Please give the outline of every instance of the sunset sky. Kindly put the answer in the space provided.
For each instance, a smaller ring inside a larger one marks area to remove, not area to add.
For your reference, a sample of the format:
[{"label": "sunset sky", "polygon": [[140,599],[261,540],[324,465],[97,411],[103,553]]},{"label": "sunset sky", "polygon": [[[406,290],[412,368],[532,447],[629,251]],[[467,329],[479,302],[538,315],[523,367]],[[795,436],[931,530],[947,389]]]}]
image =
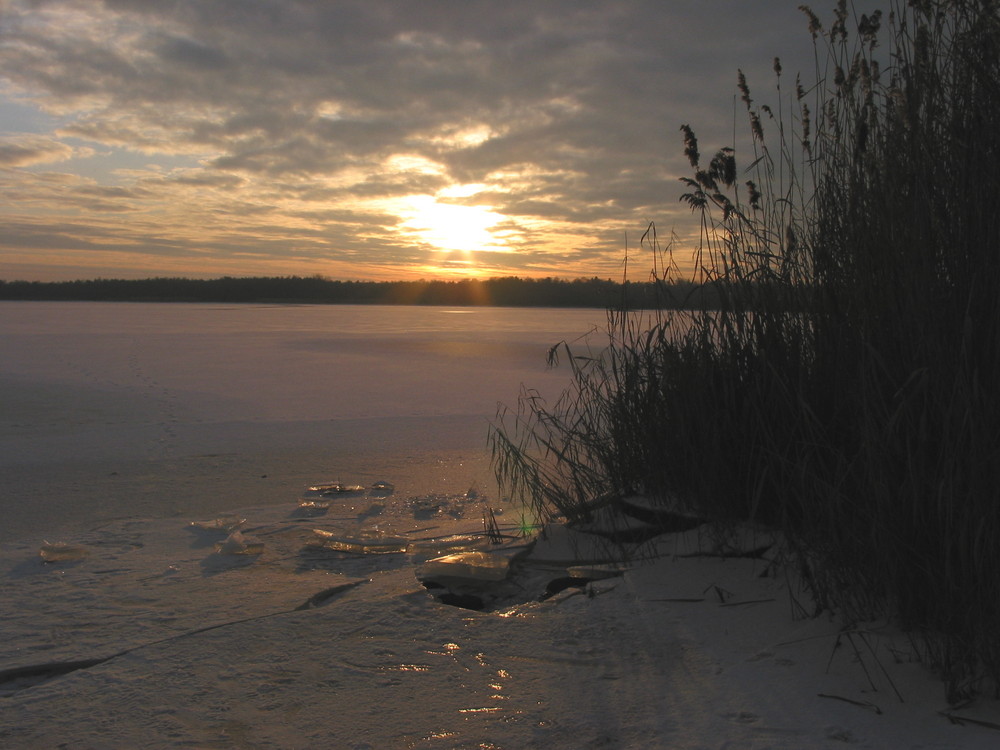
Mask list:
[{"label": "sunset sky", "polygon": [[688,173],[679,127],[688,122],[697,132],[705,154],[733,140],[736,69],[742,67],[761,102],[773,91],[772,59],[779,55],[793,84],[795,71],[812,78],[812,42],[796,0],[68,0],[0,0],[0,279],[55,280],[93,277],[319,275],[342,279],[400,279],[503,275],[619,278],[628,236],[631,278],[647,278],[652,263],[635,248],[647,224],[654,220],[661,238],[677,233],[675,260],[683,266],[693,225],[677,178]]}]

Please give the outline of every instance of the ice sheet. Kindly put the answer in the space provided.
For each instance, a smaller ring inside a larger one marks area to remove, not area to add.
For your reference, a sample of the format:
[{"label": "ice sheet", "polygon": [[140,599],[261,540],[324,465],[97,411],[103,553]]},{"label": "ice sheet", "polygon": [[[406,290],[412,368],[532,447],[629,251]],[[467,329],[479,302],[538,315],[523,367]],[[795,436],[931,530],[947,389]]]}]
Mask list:
[{"label": "ice sheet", "polygon": [[255,306],[0,302],[0,478],[1,540],[34,537],[125,516],[209,515],[244,505],[280,502],[317,479],[367,484],[392,476],[401,494],[464,491],[474,485],[490,489],[486,436],[498,401],[516,402],[522,382],[555,396],[568,380],[568,372],[545,370],[545,349],[560,340],[575,338],[602,320],[601,311],[532,311],[479,309],[457,316],[442,308],[395,308],[336,306]]}]

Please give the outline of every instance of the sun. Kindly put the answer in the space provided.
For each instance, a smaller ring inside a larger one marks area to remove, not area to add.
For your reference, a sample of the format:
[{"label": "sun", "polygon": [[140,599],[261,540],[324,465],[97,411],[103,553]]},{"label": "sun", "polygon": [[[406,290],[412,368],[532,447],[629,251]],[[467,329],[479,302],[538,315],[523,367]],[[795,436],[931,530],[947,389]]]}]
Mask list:
[{"label": "sun", "polygon": [[490,206],[448,202],[452,198],[474,194],[471,186],[458,186],[434,195],[417,195],[406,197],[406,207],[402,212],[405,218],[402,227],[403,231],[414,238],[433,247],[442,252],[469,254],[480,251],[504,251],[506,247],[504,235],[495,229],[508,218],[498,213]]}]

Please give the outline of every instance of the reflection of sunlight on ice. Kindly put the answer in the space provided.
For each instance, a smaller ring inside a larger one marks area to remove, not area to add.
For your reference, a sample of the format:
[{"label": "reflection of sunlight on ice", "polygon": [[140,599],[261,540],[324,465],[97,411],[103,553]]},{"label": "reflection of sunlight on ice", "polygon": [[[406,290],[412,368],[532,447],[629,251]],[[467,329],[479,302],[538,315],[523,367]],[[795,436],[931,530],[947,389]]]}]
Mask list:
[{"label": "reflection of sunlight on ice", "polygon": [[400,664],[396,666],[391,667],[389,671],[408,672],[426,672],[430,671],[430,667],[426,665],[416,664]]}]

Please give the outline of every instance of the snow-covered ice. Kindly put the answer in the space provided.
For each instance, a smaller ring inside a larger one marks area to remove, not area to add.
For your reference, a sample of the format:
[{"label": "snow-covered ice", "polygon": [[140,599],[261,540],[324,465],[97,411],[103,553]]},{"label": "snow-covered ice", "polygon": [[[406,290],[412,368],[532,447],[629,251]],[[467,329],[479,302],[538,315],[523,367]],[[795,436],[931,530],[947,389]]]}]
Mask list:
[{"label": "snow-covered ice", "polygon": [[[82,534],[72,541],[89,551],[81,559],[45,563],[32,543],[6,543],[0,556],[4,637],[0,645],[0,737],[5,747],[529,748],[840,748],[995,748],[998,730],[944,719],[943,693],[892,628],[870,624],[844,632],[834,620],[803,616],[807,597],[790,572],[761,560],[692,556],[688,540],[660,538],[663,548],[677,540],[687,556],[638,561],[603,575],[547,596],[545,585],[573,573],[555,560],[569,556],[568,534],[537,541],[537,557],[518,539],[504,596],[486,612],[449,605],[421,582],[449,572],[420,553],[372,554],[336,550],[314,544],[316,523],[343,537],[365,537],[352,507],[333,508],[321,521],[296,517],[293,497],[287,505],[246,508],[243,532],[263,545],[258,555],[225,555],[215,549],[227,532],[198,529],[181,519],[125,519]],[[388,507],[378,524],[400,539],[463,537],[465,546],[494,555],[472,503],[464,517],[444,514],[428,525],[403,505]],[[988,722],[996,706],[982,704],[955,713]],[[486,593],[497,580],[466,580],[467,590]]]}]

